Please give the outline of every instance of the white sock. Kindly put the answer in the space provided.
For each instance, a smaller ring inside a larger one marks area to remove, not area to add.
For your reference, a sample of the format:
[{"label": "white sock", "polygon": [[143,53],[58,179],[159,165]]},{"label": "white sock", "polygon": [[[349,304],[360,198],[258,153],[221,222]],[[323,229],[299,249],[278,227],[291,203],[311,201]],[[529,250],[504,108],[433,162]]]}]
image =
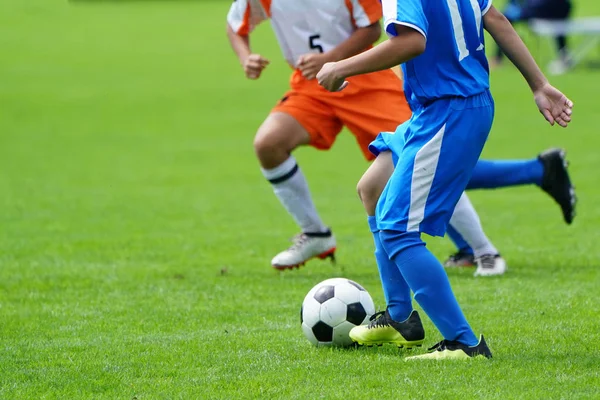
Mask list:
[{"label": "white sock", "polygon": [[318,214],[311,197],[307,182],[294,157],[290,156],[286,161],[274,168],[261,170],[266,179],[270,181],[273,186],[274,192],[282,204],[295,220],[303,232],[326,232],[328,229],[323,223]]},{"label": "white sock", "polygon": [[463,193],[456,206],[453,214],[451,218],[450,223],[454,228],[464,239],[474,251],[474,256],[479,257],[486,254],[498,254],[497,250],[486,236],[481,225],[480,219],[466,193]]}]

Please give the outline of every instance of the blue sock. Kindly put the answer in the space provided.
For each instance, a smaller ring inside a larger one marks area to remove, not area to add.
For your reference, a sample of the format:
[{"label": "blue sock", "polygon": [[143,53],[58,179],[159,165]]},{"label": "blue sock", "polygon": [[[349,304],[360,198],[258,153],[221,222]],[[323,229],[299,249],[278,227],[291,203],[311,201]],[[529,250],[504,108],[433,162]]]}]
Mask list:
[{"label": "blue sock", "polygon": [[379,236],[379,230],[377,227],[375,216],[368,216],[369,227],[373,235],[375,246],[375,255],[389,314],[396,321],[400,322],[406,320],[412,311],[412,301],[410,289],[407,284],[395,263],[391,261],[382,246]]},{"label": "blue sock", "polygon": [[467,254],[474,254],[473,250],[461,235],[449,224],[447,228],[447,234],[452,241],[460,252]]},{"label": "blue sock", "polygon": [[467,186],[467,190],[474,189],[491,189],[519,185],[534,184],[540,186],[542,182],[544,172],[544,168],[542,162],[536,158],[529,160],[505,160],[499,161],[479,160],[474,168],[472,176]]},{"label": "blue sock", "polygon": [[453,293],[447,276],[442,266],[426,247],[420,236],[420,232],[404,232],[385,230],[379,232],[382,246],[401,271],[402,275],[415,295],[415,299],[433,322],[445,339],[458,341],[469,346],[477,346],[478,340],[469,325]]}]

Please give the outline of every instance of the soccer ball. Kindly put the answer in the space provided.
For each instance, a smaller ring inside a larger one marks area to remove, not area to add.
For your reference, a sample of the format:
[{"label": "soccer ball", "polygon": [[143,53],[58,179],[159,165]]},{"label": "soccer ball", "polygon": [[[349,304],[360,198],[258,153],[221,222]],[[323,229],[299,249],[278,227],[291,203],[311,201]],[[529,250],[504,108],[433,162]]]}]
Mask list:
[{"label": "soccer ball", "polygon": [[375,313],[375,308],[372,298],[364,288],[356,282],[343,278],[332,278],[321,282],[312,288],[305,297],[301,309],[301,323],[304,334],[311,343],[317,346],[348,346],[353,343],[348,334],[352,328],[368,321],[369,317]]}]

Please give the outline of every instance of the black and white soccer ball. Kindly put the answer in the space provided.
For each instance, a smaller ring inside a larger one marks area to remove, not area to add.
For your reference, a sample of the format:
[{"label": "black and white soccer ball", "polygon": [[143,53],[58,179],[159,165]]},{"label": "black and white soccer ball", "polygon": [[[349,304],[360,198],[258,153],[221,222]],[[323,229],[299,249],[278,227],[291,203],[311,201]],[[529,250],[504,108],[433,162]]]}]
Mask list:
[{"label": "black and white soccer ball", "polygon": [[352,328],[363,324],[375,313],[375,307],[372,298],[364,288],[356,282],[343,278],[332,278],[321,282],[312,288],[305,297],[301,310],[301,323],[304,334],[311,343],[318,346],[348,346],[353,343],[348,334]]}]

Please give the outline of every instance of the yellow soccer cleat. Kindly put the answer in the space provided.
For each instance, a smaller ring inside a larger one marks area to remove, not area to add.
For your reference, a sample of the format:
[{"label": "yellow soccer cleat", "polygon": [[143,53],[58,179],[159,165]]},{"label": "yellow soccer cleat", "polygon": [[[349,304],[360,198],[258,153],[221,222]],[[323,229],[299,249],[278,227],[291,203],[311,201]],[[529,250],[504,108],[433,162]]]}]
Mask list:
[{"label": "yellow soccer cleat", "polygon": [[408,361],[417,360],[466,360],[478,358],[493,358],[490,350],[482,334],[479,343],[475,346],[468,346],[456,341],[443,340],[429,349],[431,352],[423,355],[413,356],[404,359]]},{"label": "yellow soccer cleat", "polygon": [[350,338],[355,342],[359,344],[368,346],[388,344],[394,344],[400,347],[412,348],[416,346],[421,346],[424,340],[425,334],[418,312],[413,310],[410,315],[405,321],[401,322],[394,321],[387,310],[386,311],[378,312],[371,317],[368,325],[358,326],[352,329],[349,334]]}]

